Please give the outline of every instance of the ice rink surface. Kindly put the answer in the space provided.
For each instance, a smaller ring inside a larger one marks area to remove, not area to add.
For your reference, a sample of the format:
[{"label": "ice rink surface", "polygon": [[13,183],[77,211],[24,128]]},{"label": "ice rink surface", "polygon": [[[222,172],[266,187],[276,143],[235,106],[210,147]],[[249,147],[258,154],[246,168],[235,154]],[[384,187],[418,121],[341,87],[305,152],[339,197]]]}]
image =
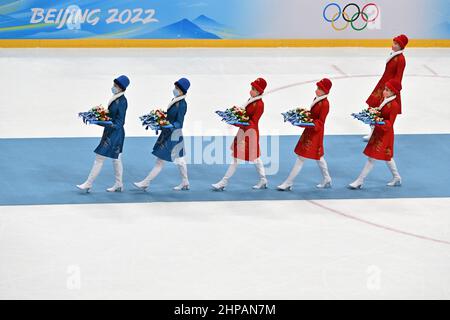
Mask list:
[{"label": "ice rink surface", "polygon": [[[366,199],[328,199],[182,202],[175,194],[172,201],[144,203],[77,204],[51,205],[0,205],[0,298],[97,298],[210,299],[387,298],[450,299],[450,218],[448,197],[417,197],[384,199],[385,188],[380,188],[380,194]],[[264,97],[265,113],[260,123],[261,133],[269,136],[300,135],[299,129],[283,123],[280,113],[294,106],[308,106],[314,97],[315,81],[323,77],[333,78],[333,88],[329,97],[331,108],[326,127],[326,135],[351,136],[366,133],[367,128],[348,115],[360,110],[383,70],[389,49],[275,49],[0,49],[0,60],[2,98],[0,124],[0,137],[5,144],[18,139],[67,138],[101,137],[101,128],[82,125],[76,114],[92,106],[109,101],[112,78],[127,73],[132,83],[127,92],[129,105],[126,127],[127,137],[139,137],[153,135],[141,128],[137,117],[156,107],[165,107],[170,100],[173,82],[184,75],[193,82],[187,101],[189,106],[184,132],[188,136],[233,136],[236,129],[219,122],[213,111],[245,102],[248,95],[249,83],[261,75],[268,81],[268,91],[284,86],[289,87]],[[396,133],[422,135],[443,134],[434,146],[426,146],[431,165],[427,165],[427,155],[407,160],[411,169],[417,160],[419,174],[433,181],[449,174],[445,165],[449,160],[450,110],[447,106],[450,95],[450,49],[406,49],[407,67],[403,84],[403,115],[396,121]],[[33,189],[47,188],[49,181],[41,182],[33,175],[28,182],[18,183],[8,169],[28,161],[27,169],[53,178],[52,151],[43,149],[31,152],[24,147],[21,163],[4,153],[0,156],[0,175],[4,188],[17,188],[17,194],[26,198],[33,196]],[[87,167],[78,176],[88,172],[94,153],[81,154],[75,149],[68,151],[67,158],[82,158]],[[65,180],[60,189],[70,188],[83,181],[72,181],[73,172],[58,171],[58,183]],[[420,188],[442,188],[444,195],[450,186],[424,182]],[[361,153],[357,165],[349,161],[349,171],[358,171],[364,158]],[[144,150],[140,161],[153,165],[149,150]],[[12,198],[9,190],[0,194],[0,203],[7,203]],[[237,175],[235,192],[248,192]],[[306,169],[297,179],[298,184],[312,178]],[[223,173],[222,169],[213,177],[204,177],[205,185]],[[102,174],[111,176],[111,166],[106,165]],[[368,178],[383,185],[375,172]],[[243,177],[253,168],[244,166],[241,170]],[[173,181],[177,171],[167,168]]]}]

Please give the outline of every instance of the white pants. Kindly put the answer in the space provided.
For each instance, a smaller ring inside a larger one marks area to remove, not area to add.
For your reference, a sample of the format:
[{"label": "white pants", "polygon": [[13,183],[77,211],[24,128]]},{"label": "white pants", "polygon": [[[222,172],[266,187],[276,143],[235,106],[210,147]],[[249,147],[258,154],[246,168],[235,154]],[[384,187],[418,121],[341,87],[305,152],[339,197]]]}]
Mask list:
[{"label": "white pants", "polygon": [[[356,181],[360,184],[362,184],[363,183],[365,179],[372,170],[375,164],[376,159],[371,158],[369,157],[364,167]],[[396,164],[393,158],[389,161],[385,161],[394,179],[399,179],[400,177]]]},{"label": "white pants", "polygon": [[[228,182],[229,179],[233,176],[237,169],[238,165],[238,159],[234,158],[233,157],[233,161],[228,168],[224,177],[223,178],[224,181]],[[266,179],[265,169],[262,160],[258,158],[252,162],[254,163],[257,172],[260,179]]]},{"label": "white pants", "polygon": [[[306,158],[299,156],[298,157],[288,177],[284,183],[288,185],[293,185],[293,183],[295,179],[302,169],[303,165],[306,160]],[[322,158],[321,156],[320,160],[316,160],[317,163],[322,174],[324,181],[331,181],[331,178],[328,170],[328,166],[326,161],[323,156]]]},{"label": "white pants", "polygon": [[[185,158],[186,157],[175,158],[174,162],[177,166],[179,170],[183,185],[184,184],[188,184],[189,182],[188,177],[187,164]],[[157,158],[155,164],[155,165],[148,175],[143,181],[147,184],[148,184],[156,178],[162,170],[165,164],[165,161],[159,158]]]},{"label": "white pants", "polygon": [[[100,173],[102,169],[104,162],[104,161],[108,158],[97,154],[95,160],[85,184],[86,184],[91,187],[97,177]],[[119,159],[112,159],[115,177],[115,185],[118,186],[122,186],[123,184],[123,166],[121,158],[121,153],[118,158]]]}]

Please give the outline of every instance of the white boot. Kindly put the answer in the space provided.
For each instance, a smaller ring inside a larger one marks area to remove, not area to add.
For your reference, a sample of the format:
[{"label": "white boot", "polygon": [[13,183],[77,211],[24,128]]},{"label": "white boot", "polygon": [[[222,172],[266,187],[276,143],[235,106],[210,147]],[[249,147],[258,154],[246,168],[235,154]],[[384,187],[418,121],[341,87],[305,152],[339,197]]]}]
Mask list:
[{"label": "white boot", "polygon": [[365,165],[359,177],[353,182],[347,186],[351,189],[361,189],[364,183],[364,181],[368,174],[370,173],[374,166],[374,162],[375,160],[371,158],[368,158],[368,160]]},{"label": "white boot", "polygon": [[177,186],[176,186],[172,189],[175,191],[186,191],[190,190],[190,186],[189,183],[185,184],[183,182]]},{"label": "white boot", "polygon": [[133,185],[138,189],[143,190],[141,191],[146,191],[150,184],[150,181],[146,181],[146,179],[143,180],[139,182],[134,182]]},{"label": "white boot", "polygon": [[287,179],[280,185],[276,188],[280,191],[291,191],[292,189],[293,184],[294,180],[296,177],[300,172],[303,166],[305,160],[306,159],[302,157],[298,157]]},{"label": "white boot", "polygon": [[92,185],[93,184],[91,184],[87,181],[82,184],[78,185],[76,185],[77,188],[82,191],[88,193],[91,191]]},{"label": "white boot", "polygon": [[123,165],[121,160],[121,156],[120,154],[118,159],[113,159],[113,165],[115,177],[115,183],[112,187],[107,189],[107,192],[120,192],[124,191],[123,184]]},{"label": "white boot", "polygon": [[190,183],[189,185],[187,166],[185,159],[183,157],[175,160],[175,164],[176,164],[179,170],[182,180],[181,184],[173,188],[173,190],[178,191],[186,191],[190,189]]},{"label": "white boot", "polygon": [[252,187],[252,189],[258,190],[261,189],[267,189],[268,187],[268,180],[265,178],[261,178],[257,184]]},{"label": "white boot", "polygon": [[402,181],[401,176],[400,176],[395,162],[393,158],[391,161],[386,161],[386,163],[391,172],[393,176],[393,180],[391,180],[388,184],[387,182],[387,186],[393,187],[400,186],[402,185]]},{"label": "white boot", "polygon": [[220,180],[220,181],[216,183],[211,185],[214,191],[224,191],[226,186],[228,185],[228,180],[224,178]]},{"label": "white boot", "polygon": [[237,168],[238,164],[237,159],[233,159],[233,163],[231,163],[225,175],[220,181],[215,184],[212,184],[212,187],[214,191],[224,191],[226,186],[228,185],[228,183],[229,179],[233,176]]},{"label": "white boot", "polygon": [[106,158],[105,157],[97,154],[92,168],[86,181],[82,184],[75,186],[79,189],[87,193],[89,193],[91,188],[92,188],[93,183],[101,171],[104,161]]},{"label": "white boot", "polygon": [[146,190],[149,186],[151,181],[158,176],[158,175],[161,171],[164,165],[164,160],[158,158],[156,161],[155,165],[151,171],[145,179],[139,182],[137,182],[133,183],[134,186],[139,189],[143,191],[147,191]]},{"label": "white boot", "polygon": [[331,188],[332,186],[332,180],[328,170],[328,166],[326,161],[323,156],[321,159],[317,161],[317,163],[321,171],[323,178],[322,182],[320,184],[316,185],[316,187],[322,189],[327,188]]},{"label": "white boot", "polygon": [[259,158],[254,161],[254,162],[258,175],[260,179],[258,183],[252,187],[252,188],[256,190],[263,189],[267,189],[268,185],[268,181],[266,177],[265,170],[262,160]]},{"label": "white boot", "polygon": [[371,128],[371,132],[367,135],[363,137],[363,141],[368,142],[370,139],[373,133],[375,127],[371,125],[370,128]]}]

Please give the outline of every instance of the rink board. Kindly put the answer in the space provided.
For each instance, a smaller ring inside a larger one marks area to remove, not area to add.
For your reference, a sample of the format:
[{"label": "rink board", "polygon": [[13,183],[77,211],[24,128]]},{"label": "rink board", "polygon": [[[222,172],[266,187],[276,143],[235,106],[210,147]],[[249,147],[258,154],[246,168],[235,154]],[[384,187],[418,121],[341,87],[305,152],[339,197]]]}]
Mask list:
[{"label": "rink board", "polygon": [[[257,48],[296,47],[312,48],[317,47],[356,47],[379,48],[389,47],[392,43],[392,39],[222,39],[218,40],[192,39],[90,39],[0,39],[0,47],[3,48],[181,48],[185,47],[202,48],[249,48],[253,47]],[[450,47],[450,39],[412,39],[408,46],[419,48],[446,48]]]}]

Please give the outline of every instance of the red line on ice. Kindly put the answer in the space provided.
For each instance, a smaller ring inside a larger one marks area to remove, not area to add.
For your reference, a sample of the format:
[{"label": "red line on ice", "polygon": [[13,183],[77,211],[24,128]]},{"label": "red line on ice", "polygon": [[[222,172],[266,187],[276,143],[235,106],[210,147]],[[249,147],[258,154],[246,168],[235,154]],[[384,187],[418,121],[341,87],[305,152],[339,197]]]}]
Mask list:
[{"label": "red line on ice", "polygon": [[391,227],[376,223],[345,213],[332,208],[326,206],[312,200],[306,200],[310,203],[321,208],[336,214],[340,216],[360,222],[377,228],[408,236],[420,239],[434,242],[447,245],[450,245],[450,241],[442,240],[429,237],[405,231]]}]

